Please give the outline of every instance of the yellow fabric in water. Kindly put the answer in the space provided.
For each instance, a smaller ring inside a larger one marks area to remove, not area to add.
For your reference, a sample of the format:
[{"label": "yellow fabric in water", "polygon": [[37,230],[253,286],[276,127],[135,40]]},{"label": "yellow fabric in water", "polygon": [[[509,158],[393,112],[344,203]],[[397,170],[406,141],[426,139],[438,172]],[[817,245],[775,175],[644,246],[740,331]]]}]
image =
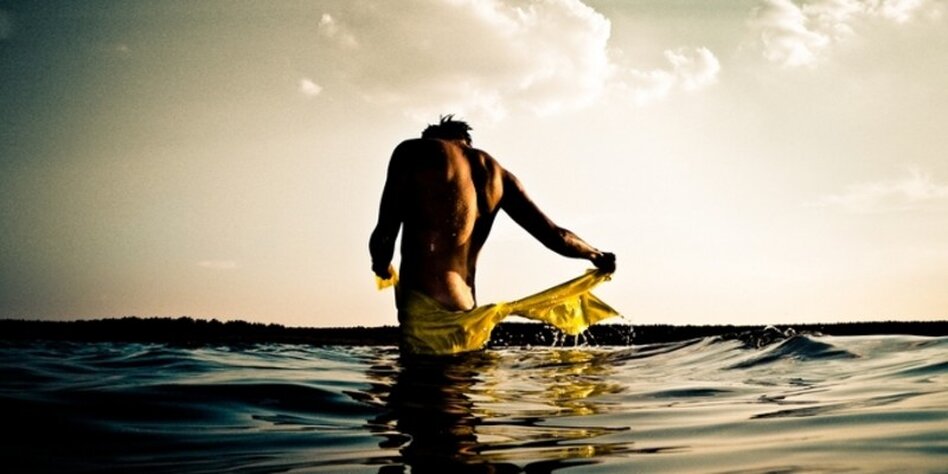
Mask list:
[{"label": "yellow fabric in water", "polygon": [[411,352],[421,354],[453,354],[481,349],[486,344],[495,325],[509,315],[514,314],[550,324],[567,334],[576,335],[586,330],[590,325],[618,314],[615,310],[592,294],[591,290],[600,283],[610,279],[610,274],[594,270],[590,270],[583,275],[538,293],[513,302],[484,305],[468,311],[447,311],[437,300],[417,292],[405,292],[399,295],[399,306],[403,316],[401,327],[404,346]]}]

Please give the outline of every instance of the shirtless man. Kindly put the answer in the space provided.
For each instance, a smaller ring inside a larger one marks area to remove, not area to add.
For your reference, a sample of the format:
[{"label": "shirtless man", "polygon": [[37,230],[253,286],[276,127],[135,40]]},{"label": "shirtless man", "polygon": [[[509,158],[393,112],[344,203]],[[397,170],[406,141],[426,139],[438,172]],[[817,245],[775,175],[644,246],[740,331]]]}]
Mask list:
[{"label": "shirtless man", "polygon": [[[398,229],[403,226],[401,250],[400,289],[417,291],[438,301],[447,310],[469,310],[476,307],[475,274],[478,255],[487,238],[498,211],[503,210],[517,223],[547,247],[566,257],[588,259],[599,269],[609,273],[615,271],[615,255],[595,249],[571,232],[556,225],[528,198],[519,180],[485,152],[472,147],[468,124],[448,116],[424,130],[421,138],[404,141],[394,150],[382,195],[378,223],[369,240],[373,273],[384,279],[388,279]],[[399,308],[399,321],[404,317]]]}]

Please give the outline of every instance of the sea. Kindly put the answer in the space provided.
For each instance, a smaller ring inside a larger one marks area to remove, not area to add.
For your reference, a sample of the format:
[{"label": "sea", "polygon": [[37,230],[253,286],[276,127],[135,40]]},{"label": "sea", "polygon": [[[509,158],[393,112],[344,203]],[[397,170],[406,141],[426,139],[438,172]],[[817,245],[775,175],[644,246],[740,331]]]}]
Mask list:
[{"label": "sea", "polygon": [[259,344],[181,346],[161,344],[49,341],[0,341],[0,465],[2,472],[306,473],[310,472],[565,473],[751,473],[948,472],[948,338],[894,335],[841,337],[791,333],[784,337],[710,337],[667,343],[617,346],[573,345],[563,342],[556,347],[502,346],[459,356],[421,358],[404,355],[394,346]]}]

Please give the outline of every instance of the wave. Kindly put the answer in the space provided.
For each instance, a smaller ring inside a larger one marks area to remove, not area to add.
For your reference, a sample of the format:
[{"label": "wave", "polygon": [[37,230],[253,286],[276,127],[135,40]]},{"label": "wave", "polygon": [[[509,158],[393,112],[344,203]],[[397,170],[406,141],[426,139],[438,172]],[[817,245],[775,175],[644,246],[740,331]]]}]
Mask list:
[{"label": "wave", "polygon": [[783,360],[813,361],[856,358],[858,356],[844,349],[836,347],[830,343],[819,341],[805,335],[795,335],[781,342],[776,342],[759,350],[752,358],[733,365],[732,369],[745,369],[774,363]]},{"label": "wave", "polygon": [[14,439],[6,443],[3,458],[10,471],[284,472],[297,470],[334,471],[424,470],[435,465],[458,471],[549,471],[599,463],[607,469],[677,472],[681,466],[699,466],[709,472],[766,472],[775,465],[760,460],[781,459],[798,471],[937,471],[943,466],[948,402],[948,364],[943,360],[948,338],[893,336],[840,337],[767,328],[681,340],[624,346],[503,347],[471,354],[434,359],[403,357],[395,347],[317,346],[274,343],[187,347],[163,344],[40,342],[0,345],[0,413]]}]

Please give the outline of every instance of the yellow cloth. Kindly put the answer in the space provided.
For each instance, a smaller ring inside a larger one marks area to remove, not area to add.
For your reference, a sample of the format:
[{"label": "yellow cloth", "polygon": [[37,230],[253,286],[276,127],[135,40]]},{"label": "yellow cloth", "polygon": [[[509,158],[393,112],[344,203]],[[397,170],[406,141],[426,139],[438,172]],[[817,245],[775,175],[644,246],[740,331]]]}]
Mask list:
[{"label": "yellow cloth", "polygon": [[398,277],[393,265],[389,265],[388,272],[389,270],[390,277],[386,279],[381,278],[377,274],[375,277],[376,283],[378,290],[382,290],[387,288],[398,284]]},{"label": "yellow cloth", "polygon": [[607,318],[618,315],[616,311],[591,293],[592,289],[600,283],[610,279],[610,274],[590,269],[584,275],[525,298],[511,302],[486,305],[467,311],[453,311],[444,309],[440,303],[432,298],[414,291],[405,292],[399,295],[399,307],[403,318],[401,325],[404,345],[413,353],[426,354],[451,354],[481,349],[486,344],[495,325],[507,316],[513,314],[550,324],[567,334],[576,335],[586,330],[590,325]]}]

